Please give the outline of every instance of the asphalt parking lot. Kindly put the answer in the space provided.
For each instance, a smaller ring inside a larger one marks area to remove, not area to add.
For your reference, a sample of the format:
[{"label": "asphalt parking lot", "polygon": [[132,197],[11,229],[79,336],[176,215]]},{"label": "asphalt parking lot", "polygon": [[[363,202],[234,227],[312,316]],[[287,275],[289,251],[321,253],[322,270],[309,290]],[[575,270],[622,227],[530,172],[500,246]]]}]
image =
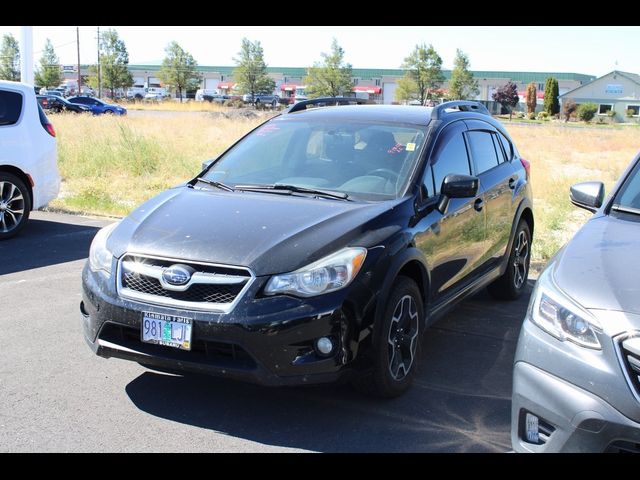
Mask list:
[{"label": "asphalt parking lot", "polygon": [[0,327],[0,452],[48,451],[143,452],[179,451],[234,452],[311,451],[326,452],[503,452],[509,450],[511,371],[517,338],[531,289],[519,302],[495,303],[484,292],[466,301],[427,332],[421,369],[413,389],[401,398],[383,401],[364,397],[347,386],[272,389],[201,376],[174,376],[152,372],[134,363],[96,357],[83,340],[78,307],[81,295],[80,273],[96,230],[110,221],[34,211],[31,222],[19,237],[0,243],[0,295],[3,305]]}]

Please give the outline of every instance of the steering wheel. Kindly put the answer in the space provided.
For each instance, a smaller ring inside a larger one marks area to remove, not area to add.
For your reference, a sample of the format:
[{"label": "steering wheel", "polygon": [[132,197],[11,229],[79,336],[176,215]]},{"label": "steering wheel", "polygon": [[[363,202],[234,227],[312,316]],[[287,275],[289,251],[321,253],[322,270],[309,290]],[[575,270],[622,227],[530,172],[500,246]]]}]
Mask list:
[{"label": "steering wheel", "polygon": [[390,169],[384,168],[380,168],[367,172],[366,175],[375,176],[381,177],[390,181],[394,183],[398,181],[399,174],[394,171]]}]

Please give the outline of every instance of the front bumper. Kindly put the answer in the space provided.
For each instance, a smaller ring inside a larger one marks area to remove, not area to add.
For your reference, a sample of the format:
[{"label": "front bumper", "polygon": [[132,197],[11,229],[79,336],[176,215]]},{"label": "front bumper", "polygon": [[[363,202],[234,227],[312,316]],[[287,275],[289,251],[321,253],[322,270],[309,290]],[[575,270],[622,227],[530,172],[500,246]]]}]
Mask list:
[{"label": "front bumper", "polygon": [[[517,362],[514,369],[511,434],[513,449],[517,452],[598,452],[626,450],[640,452],[640,424],[626,417],[604,400],[576,386],[566,382],[530,364],[523,362]],[[530,413],[540,418],[541,441],[537,444],[526,442],[525,421],[526,413]]]},{"label": "front bumper", "polygon": [[[176,308],[153,305],[121,298],[116,294],[113,279],[91,271],[86,264],[83,273],[83,299],[80,307],[85,339],[97,355],[131,360],[150,366],[173,371],[189,371],[242,380],[265,385],[295,385],[334,382],[349,376],[351,363],[357,353],[358,343],[352,339],[367,337],[360,334],[353,315],[345,313],[341,296],[335,295],[302,300],[284,296],[256,298],[256,293],[267,279],[257,278],[233,311],[227,314],[184,310]],[[140,342],[140,326],[142,312],[154,312],[193,318],[192,350],[186,351]],[[314,348],[314,341],[321,337],[330,337],[336,346],[328,356],[321,356]]]}]

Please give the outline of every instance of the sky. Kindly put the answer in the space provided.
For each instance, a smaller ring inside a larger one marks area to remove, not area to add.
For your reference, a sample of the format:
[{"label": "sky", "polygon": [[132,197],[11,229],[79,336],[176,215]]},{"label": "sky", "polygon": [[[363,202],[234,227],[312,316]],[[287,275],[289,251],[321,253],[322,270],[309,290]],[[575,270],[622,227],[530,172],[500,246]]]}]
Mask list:
[{"label": "sky", "polygon": [[[541,27],[527,26],[520,27],[410,26],[332,26],[234,26],[206,27],[100,26],[101,31],[113,27],[125,42],[132,64],[160,63],[164,55],[164,49],[170,41],[176,41],[195,58],[200,65],[233,65],[243,37],[262,42],[267,65],[275,67],[306,67],[321,59],[321,53],[329,51],[333,36],[345,52],[345,60],[355,68],[399,68],[403,60],[418,43],[432,44],[443,60],[443,68],[451,69],[457,47],[468,55],[472,70],[571,72],[600,76],[616,69],[640,74],[640,26]],[[77,63],[76,26],[37,26],[32,28],[36,65],[47,37],[51,40],[62,64]],[[96,26],[80,26],[81,63],[95,63],[97,57]],[[0,26],[0,35],[11,33],[20,41],[21,26],[8,27]]]}]

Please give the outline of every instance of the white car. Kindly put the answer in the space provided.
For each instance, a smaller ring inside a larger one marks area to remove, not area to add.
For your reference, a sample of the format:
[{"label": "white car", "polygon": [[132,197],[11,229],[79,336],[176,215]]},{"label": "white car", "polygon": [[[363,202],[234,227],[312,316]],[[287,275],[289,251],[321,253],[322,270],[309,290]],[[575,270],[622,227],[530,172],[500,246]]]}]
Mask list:
[{"label": "white car", "polygon": [[24,83],[5,81],[0,81],[0,241],[18,233],[25,225],[29,217],[30,211],[42,207],[58,196],[60,185],[60,177],[57,165],[57,145],[54,129],[37,101],[33,87]]}]

